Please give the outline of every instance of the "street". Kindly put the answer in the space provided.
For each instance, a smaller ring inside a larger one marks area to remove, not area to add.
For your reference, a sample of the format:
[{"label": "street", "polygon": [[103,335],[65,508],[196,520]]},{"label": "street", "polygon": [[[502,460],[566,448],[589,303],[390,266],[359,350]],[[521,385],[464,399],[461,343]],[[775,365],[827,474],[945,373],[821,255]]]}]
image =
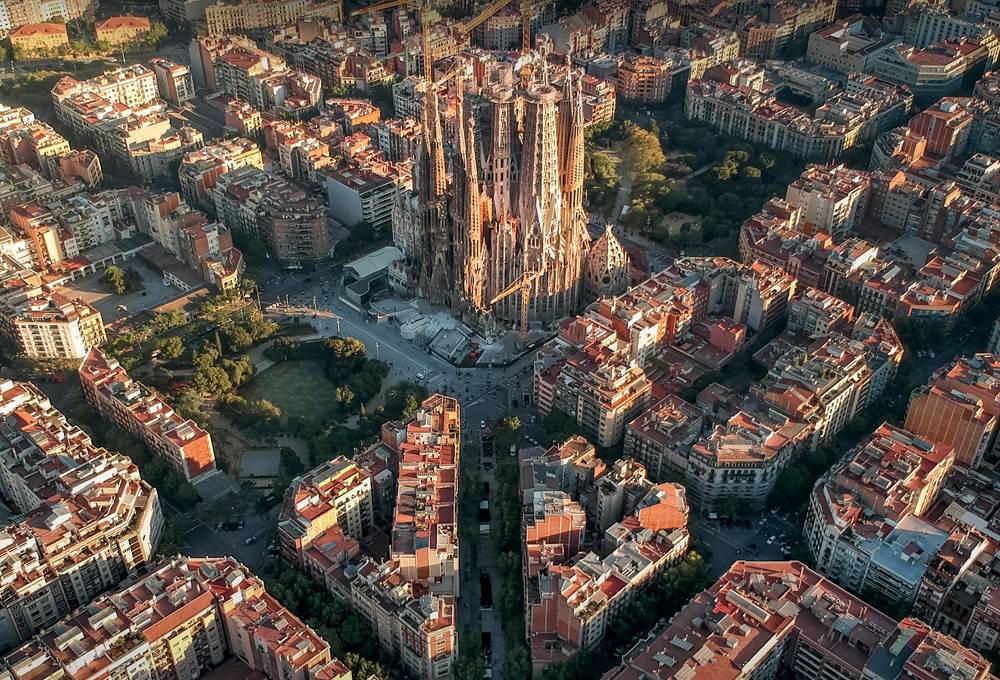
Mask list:
[{"label": "street", "polygon": [[277,300],[301,307],[329,310],[330,314],[317,313],[315,319],[304,313],[300,318],[316,327],[318,332],[325,337],[337,335],[354,337],[364,343],[370,356],[390,363],[390,380],[409,381],[423,385],[431,392],[440,391],[457,397],[462,401],[464,427],[477,427],[480,421],[494,419],[511,408],[515,399],[523,410],[521,395],[532,392],[532,368],[533,354],[529,353],[508,366],[459,368],[431,353],[415,342],[401,338],[397,325],[391,321],[377,323],[340,299],[337,282],[339,278],[336,268],[306,276],[296,277],[286,276],[265,287],[260,299],[264,304]]},{"label": "street", "polygon": [[[754,519],[750,528],[735,525],[725,526],[718,520],[709,520],[692,513],[688,523],[693,538],[707,547],[711,554],[707,565],[709,577],[714,580],[726,572],[733,563],[739,560],[759,560],[764,561],[785,559],[785,554],[781,547],[783,536],[795,528],[787,519],[775,513],[766,513],[762,516]],[[770,545],[768,541],[773,535],[775,539]]]},{"label": "street", "polygon": [[[507,645],[503,623],[500,618],[498,601],[502,580],[499,562],[499,556],[496,538],[482,538],[478,543],[479,572],[489,576],[492,587],[494,604],[492,609],[480,611],[480,627],[483,632],[489,632],[491,637],[493,675],[498,677],[502,675]],[[495,502],[496,492],[495,466],[496,455],[483,459],[483,463],[490,462],[489,470],[484,466],[480,472],[483,482],[488,483],[490,488],[489,500],[491,509],[490,526],[491,537],[495,537],[498,530]],[[496,452],[497,455],[506,455],[506,452]]]}]

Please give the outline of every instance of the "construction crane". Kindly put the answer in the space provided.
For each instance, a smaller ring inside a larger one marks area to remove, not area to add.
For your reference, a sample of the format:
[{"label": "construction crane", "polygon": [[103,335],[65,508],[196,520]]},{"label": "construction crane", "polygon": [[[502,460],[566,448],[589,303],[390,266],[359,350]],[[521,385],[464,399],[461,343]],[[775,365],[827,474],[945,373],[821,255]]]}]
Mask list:
[{"label": "construction crane", "polygon": [[[431,52],[429,12],[430,4],[428,0],[385,0],[351,12],[351,18],[399,8],[404,8],[417,11],[420,15],[421,37],[421,50],[423,57],[423,75],[427,82],[433,82],[433,60]],[[495,0],[480,13],[460,25],[458,29],[461,34],[468,35],[476,28],[516,0]],[[522,50],[525,54],[530,50],[531,30],[529,8],[530,0],[518,0],[522,23]]]},{"label": "construction crane", "polygon": [[[464,34],[468,34],[508,5],[513,4],[515,0],[496,0],[475,17],[466,21],[460,29]],[[517,0],[521,20],[522,38],[522,53],[527,53],[531,48],[531,41],[530,0]]]},{"label": "construction crane", "polygon": [[532,283],[541,275],[541,271],[529,271],[522,272],[520,277],[492,299],[489,304],[491,306],[515,293],[520,292],[520,331],[522,338],[526,338],[528,330],[528,312],[530,288]]}]

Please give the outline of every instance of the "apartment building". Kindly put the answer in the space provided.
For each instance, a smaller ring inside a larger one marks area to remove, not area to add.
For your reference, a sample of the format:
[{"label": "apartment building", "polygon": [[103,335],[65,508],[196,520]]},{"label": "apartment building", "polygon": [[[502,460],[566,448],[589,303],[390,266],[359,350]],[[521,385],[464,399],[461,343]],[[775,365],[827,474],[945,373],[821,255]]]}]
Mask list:
[{"label": "apartment building", "polygon": [[274,177],[260,203],[259,231],[264,238],[271,255],[283,264],[294,266],[323,260],[329,256],[331,247],[327,208],[324,203],[293,183]]},{"label": "apartment building", "polygon": [[925,142],[924,150],[926,154],[938,159],[945,160],[961,155],[965,152],[973,125],[974,117],[969,108],[963,104],[969,100],[956,97],[946,97],[920,112],[910,120],[907,126],[909,131],[924,138]]},{"label": "apartment building", "polygon": [[372,480],[369,474],[358,465],[342,456],[338,456],[303,475],[295,478],[286,493],[278,520],[278,540],[282,556],[288,562],[303,567],[307,561],[318,563],[319,558],[307,555],[311,551],[323,552],[328,546],[337,546],[335,542],[325,540],[328,531],[337,526],[341,533],[359,541],[372,528],[374,520]]},{"label": "apartment building", "polygon": [[870,73],[880,52],[891,48],[899,42],[895,36],[884,31],[882,27],[875,19],[856,14],[840,20],[813,33],[809,37],[806,55],[807,60],[844,74],[859,73]]},{"label": "apartment building", "polygon": [[369,129],[379,148],[388,160],[395,162],[416,157],[417,151],[421,137],[422,127],[419,121],[413,118],[393,118],[369,125]]},{"label": "apartment building", "polygon": [[204,19],[209,37],[224,34],[246,34],[250,32],[283,27],[299,19],[309,17],[324,17],[338,23],[343,17],[343,9],[341,0],[218,0],[213,4],[206,6],[204,10]]},{"label": "apartment building", "polygon": [[848,168],[843,165],[810,165],[803,172],[801,176],[787,187],[785,201],[801,211],[801,228],[807,233],[821,232],[835,236],[843,236],[853,232],[867,212],[871,183],[869,173]]},{"label": "apartment building", "polygon": [[80,182],[89,189],[96,189],[101,183],[104,176],[100,158],[93,150],[85,149],[70,152],[57,158],[57,168],[52,173],[65,183]]},{"label": "apartment building", "polygon": [[[413,420],[405,425],[405,440],[399,444],[399,464],[397,500],[391,538],[390,559],[396,562],[401,576],[408,581],[422,581],[434,592],[449,593],[457,597],[459,592],[457,534],[453,509],[439,504],[433,498],[457,498],[457,474],[460,429],[458,400],[436,394],[426,400]],[[429,544],[424,536],[435,536]]]},{"label": "apartment building", "polygon": [[128,45],[138,40],[150,32],[150,21],[147,17],[139,16],[112,16],[97,22],[94,29],[97,41],[111,46]]},{"label": "apartment building", "polygon": [[[270,35],[268,47],[294,67],[319,78],[326,89],[350,89],[370,93],[375,87],[393,85],[393,76],[384,62],[387,53],[383,42],[374,38],[372,34],[352,23],[351,27],[318,26],[311,23],[301,22]],[[372,14],[361,19],[373,19]]]},{"label": "apartment building", "polygon": [[724,504],[736,503],[743,507],[761,507],[773,488],[777,477],[797,452],[808,446],[809,428],[802,424],[767,409],[757,402],[745,402],[739,411],[696,441],[688,454],[685,484],[692,503],[703,510],[721,509]]},{"label": "apartment building", "polygon": [[850,327],[855,315],[854,307],[846,302],[815,288],[805,287],[788,303],[788,319],[786,332],[803,335],[814,339],[827,336],[833,332],[844,332]]},{"label": "apartment building", "polygon": [[633,517],[608,529],[617,544],[611,553],[602,559],[594,552],[588,552],[565,564],[551,564],[536,577],[537,591],[545,595],[536,601],[525,599],[529,611],[526,632],[532,657],[532,669],[539,673],[546,665],[564,660],[579,650],[593,648],[599,644],[618,615],[642,590],[656,576],[682,559],[687,550],[688,540],[684,513],[678,513],[678,528],[653,531],[642,525],[641,520]]},{"label": "apartment building", "polygon": [[140,383],[133,381],[115,359],[105,356],[98,348],[92,348],[83,361],[78,371],[86,399],[95,407],[104,419],[143,439],[152,451],[190,482],[216,471],[214,451],[210,434],[191,420],[183,418]]},{"label": "apartment building", "polygon": [[[582,437],[575,437],[535,457],[521,460],[522,518],[526,632],[534,673],[540,673],[549,664],[564,660],[577,651],[598,645],[616,616],[656,575],[682,558],[688,547],[688,509],[684,486],[668,483],[654,485],[647,480],[644,467],[632,459],[620,459],[609,472],[592,461],[593,447]],[[598,538],[600,553],[584,550],[586,531]]]},{"label": "apartment building", "polygon": [[644,102],[664,102],[671,91],[673,76],[673,65],[671,61],[651,56],[635,55],[626,55],[619,65],[615,80],[617,92],[623,99]]},{"label": "apartment building", "polygon": [[685,113],[689,119],[707,123],[721,132],[800,157],[831,161],[848,149],[902,123],[912,104],[912,96],[905,89],[871,79],[849,81],[846,89],[830,98],[811,115],[792,106],[779,102],[771,92],[763,92],[756,86],[708,79],[721,76],[710,69],[702,80],[690,80],[685,100]]},{"label": "apartment building", "polygon": [[0,325],[7,336],[17,344],[27,356],[35,358],[70,360],[84,358],[91,348],[104,343],[106,339],[101,313],[81,299],[71,299],[60,293],[54,292],[35,286],[22,289],[8,292],[0,298]]},{"label": "apartment building", "polygon": [[558,408],[574,418],[580,426],[593,435],[598,446],[611,446],[621,440],[625,426],[650,402],[652,385],[639,366],[630,365],[616,357],[604,358],[580,352],[553,366],[535,376],[536,404],[543,416]]},{"label": "apartment building", "polygon": [[27,237],[28,246],[30,250],[30,259],[23,264],[38,271],[47,272],[54,266],[63,261],[75,258],[80,254],[75,238],[64,230],[51,210],[36,203],[18,204],[8,210],[8,218],[13,226]]},{"label": "apartment building", "polygon": [[25,109],[7,109],[5,118],[0,124],[0,156],[5,164],[15,166],[26,166],[41,173],[48,178],[56,178],[53,174],[53,162],[70,151],[69,142],[46,123],[35,120],[33,115]]},{"label": "apartment building", "polygon": [[227,103],[225,114],[225,124],[227,129],[232,129],[237,134],[247,138],[256,138],[262,132],[262,117],[260,112],[249,104],[235,99]]},{"label": "apartment building", "polygon": [[534,456],[521,462],[519,488],[522,494],[522,503],[531,504],[534,491],[539,490],[561,491],[576,499],[580,498],[585,490],[592,487],[597,479],[603,476],[606,470],[606,465],[597,455],[595,447],[584,436],[574,435],[559,444],[554,444],[539,455]]},{"label": "apartment building", "polygon": [[222,88],[222,83],[216,80],[214,66],[216,60],[223,54],[235,48],[242,48],[251,52],[258,48],[253,40],[241,35],[216,35],[193,39],[189,47],[189,53],[192,75],[195,85],[200,88],[204,88],[210,92],[219,92]]},{"label": "apartment building", "polygon": [[955,453],[949,446],[928,441],[900,428],[883,423],[846,461],[832,469],[828,476],[817,484],[812,493],[804,531],[805,540],[820,572],[855,592],[874,589],[895,600],[912,602],[929,562],[947,540],[948,534],[923,519],[935,499],[955,461]]},{"label": "apartment building", "polygon": [[546,489],[532,491],[530,501],[525,504],[522,525],[525,538],[525,579],[537,577],[548,564],[561,563],[578,554],[583,546],[587,525],[585,511],[567,492]]},{"label": "apartment building", "polygon": [[257,143],[242,137],[224,139],[202,147],[185,155],[182,160],[178,171],[181,193],[188,203],[213,208],[212,189],[220,176],[242,167],[251,166],[263,170],[263,157]]},{"label": "apartment building", "polygon": [[1000,39],[991,33],[982,38],[972,39],[963,38],[938,42],[921,49],[913,46],[901,44],[880,52],[872,67],[873,74],[895,83],[907,86],[919,102],[927,102],[955,93],[965,85],[971,85],[983,74]]},{"label": "apartment building", "polygon": [[63,24],[67,21],[74,20],[93,10],[91,4],[88,0],[49,0],[42,2],[35,0],[1,0],[0,5],[0,30],[7,32],[27,24],[43,22],[54,22],[61,19]]},{"label": "apartment building", "polygon": [[941,8],[926,8],[925,10],[908,12],[903,18],[903,38],[906,43],[921,49],[938,42],[962,38],[981,39],[989,30],[989,24],[985,21],[987,12],[977,13],[971,10],[960,14],[947,11]]},{"label": "apartment building", "polygon": [[960,678],[983,680],[991,678],[989,662],[979,654],[911,617],[897,622],[799,562],[736,562],[711,586],[688,603],[653,639],[641,642],[624,654],[620,666],[604,674],[601,680],[641,680],[663,676],[666,669],[670,677],[834,677],[846,680],[890,680],[894,678]]},{"label": "apartment building", "polygon": [[[293,480],[279,514],[278,534],[283,558],[308,572],[370,625],[385,653],[398,655],[401,665],[411,677],[433,680],[451,675],[457,647],[455,602],[458,595],[458,552],[454,502],[457,498],[457,469],[460,441],[460,407],[456,399],[434,394],[423,402],[413,418],[405,422],[386,422],[381,429],[381,441],[349,460],[338,457]],[[362,554],[358,538],[369,533],[376,515],[381,519],[391,518],[388,561]]]},{"label": "apartment building", "polygon": [[261,92],[259,82],[270,74],[284,71],[287,67],[283,59],[260,49],[253,45],[241,41],[231,46],[227,43],[214,55],[210,64],[210,68],[213,74],[212,79],[217,89],[232,97],[245,101],[259,109],[263,109]]},{"label": "apartment building", "polygon": [[195,97],[195,88],[191,70],[187,65],[175,63],[163,57],[155,57],[149,61],[156,78],[159,95],[162,99],[180,108]]},{"label": "apartment building", "polygon": [[289,68],[281,57],[259,49],[254,43],[238,38],[208,38],[201,39],[192,45],[193,57],[197,57],[196,80],[204,80],[208,88],[221,91],[230,96],[241,100],[260,110],[273,111],[277,114],[298,117],[314,112],[322,93],[322,86],[319,77]]},{"label": "apartment building", "polygon": [[216,218],[230,230],[241,234],[246,238],[255,238],[262,237],[261,225],[263,214],[261,206],[269,185],[278,181],[274,176],[252,166],[246,166],[218,177],[212,191]]},{"label": "apartment building", "polygon": [[206,558],[176,557],[162,562],[136,583],[98,599],[70,615],[0,660],[0,677],[4,680],[28,680],[39,677],[92,677],[91,668],[98,667],[109,677],[137,676],[185,678],[191,680],[207,675],[230,656],[240,661],[234,670],[250,677],[285,678],[289,680],[352,680],[351,670],[332,656],[327,642],[265,591],[262,581],[232,557]]},{"label": "apartment building", "polygon": [[45,56],[52,50],[66,49],[69,45],[68,34],[65,24],[55,23],[31,23],[19,27],[10,33],[9,38],[13,49],[17,51],[16,53],[28,56]]},{"label": "apartment building", "polygon": [[[325,173],[346,160],[358,167],[370,160],[378,161],[368,143],[371,139],[362,133],[356,133],[346,138],[342,135],[339,123],[327,115],[320,118],[315,118],[308,124],[279,120],[266,122],[261,126],[266,147],[274,153],[284,176],[290,179],[318,189],[324,187],[327,181]],[[339,206],[333,205],[334,209],[340,210]],[[350,207],[359,210],[356,204]]]},{"label": "apartment building", "polygon": [[328,257],[331,246],[326,206],[300,185],[290,182],[282,176],[264,172],[254,166],[246,166],[220,176],[212,190],[217,219],[228,228],[249,238],[259,237],[265,242],[272,257],[287,266],[297,266],[307,262],[314,262]]},{"label": "apartment building", "polygon": [[106,71],[101,75],[81,82],[69,76],[60,79],[53,88],[52,97],[57,116],[65,125],[68,121],[60,115],[61,104],[67,99],[82,93],[89,93],[134,109],[141,109],[156,102],[159,97],[155,72],[143,64],[133,64]]},{"label": "apartment building", "polygon": [[919,388],[911,394],[905,425],[908,430],[926,439],[952,447],[955,452],[957,465],[975,469],[983,460],[984,456],[995,450],[1000,416],[1000,357],[992,354],[977,354],[971,357],[963,357],[937,371],[926,385]]},{"label": "apartment building", "polygon": [[122,207],[116,196],[104,193],[100,194],[78,194],[64,199],[57,203],[49,203],[53,214],[64,229],[69,230],[81,251],[86,251],[114,240],[116,235],[115,228],[123,216]]},{"label": "apartment building", "polygon": [[658,481],[682,477],[687,473],[689,451],[701,434],[704,426],[704,419],[702,411],[675,395],[670,395],[628,423],[625,431],[623,455],[637,460],[644,465],[651,479]]},{"label": "apartment building", "polygon": [[1000,503],[995,474],[962,468],[954,468],[931,511],[935,524],[949,534],[948,539],[928,565],[913,605],[913,613],[941,632],[954,637],[963,644],[986,654],[995,653],[1000,639],[1000,621],[997,617],[998,592],[995,576],[998,539],[996,512]]},{"label": "apartment building", "polygon": [[162,270],[164,281],[182,290],[188,290],[202,281],[208,282],[220,290],[229,290],[236,286],[245,267],[241,251],[234,247],[231,231],[224,225],[209,221],[205,213],[190,207],[177,192],[145,194],[137,208],[138,214],[136,219],[141,229],[166,251],[157,266]]},{"label": "apartment building", "polygon": [[62,79],[53,87],[52,96],[58,119],[76,134],[91,141],[98,151],[114,159],[123,170],[131,172],[140,181],[148,183],[167,172],[172,162],[204,143],[201,132],[190,126],[175,128],[163,102],[158,97],[156,75],[137,64],[82,83],[68,77]]},{"label": "apartment building", "polygon": [[0,491],[18,515],[4,530],[5,540],[0,548],[0,572],[3,576],[0,602],[0,646],[8,648],[55,624],[62,617],[111,588],[136,575],[151,562],[164,527],[157,491],[141,479],[137,468],[127,457],[96,447],[85,432],[69,424],[33,384],[0,381],[0,462]]},{"label": "apartment building", "polygon": [[430,680],[451,675],[457,648],[455,599],[448,595],[431,592],[421,583],[402,580],[390,562],[376,563],[369,558],[356,567],[356,574],[350,584],[350,603],[353,611],[357,612],[374,630],[381,646],[387,653],[398,654],[403,668],[413,677],[423,680]]},{"label": "apartment building", "polygon": [[831,23],[836,15],[837,3],[831,0],[819,0],[815,2],[797,2],[793,0],[762,5],[751,9],[748,13],[735,12],[738,16],[736,31],[740,40],[741,56],[756,59],[777,59],[787,46],[795,42],[804,40],[813,32]]},{"label": "apartment building", "polygon": [[[809,424],[814,445],[835,435],[867,405],[879,396],[871,391],[871,376],[873,369],[868,358],[869,347],[860,341],[838,334],[833,334],[813,342],[807,346],[796,346],[779,356],[764,379],[750,387],[751,393],[792,419]],[[883,359],[892,371],[901,359],[901,351]]]},{"label": "apartment building", "polygon": [[344,226],[350,227],[364,221],[374,229],[389,231],[391,227],[393,205],[400,192],[411,190],[411,177],[386,164],[382,168],[352,164],[324,172],[328,204],[331,210],[331,217]]},{"label": "apartment building", "polygon": [[178,259],[199,274],[201,279],[211,284],[219,291],[228,291],[236,289],[245,270],[245,263],[241,251],[233,246],[232,232],[217,223],[198,222],[182,228],[178,231]]}]

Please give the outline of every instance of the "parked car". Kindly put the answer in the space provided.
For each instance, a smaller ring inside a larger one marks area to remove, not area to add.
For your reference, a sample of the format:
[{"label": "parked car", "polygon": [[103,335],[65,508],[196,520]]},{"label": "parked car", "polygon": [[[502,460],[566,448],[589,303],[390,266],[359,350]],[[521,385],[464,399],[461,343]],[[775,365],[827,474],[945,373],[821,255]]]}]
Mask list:
[{"label": "parked car", "polygon": [[254,544],[257,540],[258,539],[254,536],[253,536],[246,538],[245,543],[246,545],[250,545]]},{"label": "parked car", "polygon": [[490,576],[484,573],[480,575],[480,589],[481,609],[486,610],[492,610],[492,592]]}]

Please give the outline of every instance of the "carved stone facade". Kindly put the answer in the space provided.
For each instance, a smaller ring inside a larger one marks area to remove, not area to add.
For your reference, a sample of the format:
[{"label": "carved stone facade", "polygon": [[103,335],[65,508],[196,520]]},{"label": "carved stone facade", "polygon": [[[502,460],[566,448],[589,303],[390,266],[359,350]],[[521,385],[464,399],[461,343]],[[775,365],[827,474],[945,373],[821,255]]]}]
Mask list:
[{"label": "carved stone facade", "polygon": [[519,281],[528,287],[528,322],[547,323],[576,312],[581,304],[586,258],[591,246],[583,204],[584,154],[584,121],[580,74],[568,69],[561,70],[558,83],[549,77],[549,68],[525,69],[516,76],[512,64],[492,64],[477,88],[459,77],[458,96],[451,107],[442,107],[434,87],[423,96],[422,123],[425,132],[415,171],[413,192],[399,195],[393,213],[393,237],[407,259],[393,274],[394,281],[433,303],[445,305],[468,322],[483,328],[495,320],[510,324],[520,319]]},{"label": "carved stone facade", "polygon": [[594,244],[588,257],[585,284],[585,297],[588,302],[605,297],[620,295],[627,289],[630,281],[629,274],[629,255],[612,230],[612,225],[608,224],[604,233]]}]

